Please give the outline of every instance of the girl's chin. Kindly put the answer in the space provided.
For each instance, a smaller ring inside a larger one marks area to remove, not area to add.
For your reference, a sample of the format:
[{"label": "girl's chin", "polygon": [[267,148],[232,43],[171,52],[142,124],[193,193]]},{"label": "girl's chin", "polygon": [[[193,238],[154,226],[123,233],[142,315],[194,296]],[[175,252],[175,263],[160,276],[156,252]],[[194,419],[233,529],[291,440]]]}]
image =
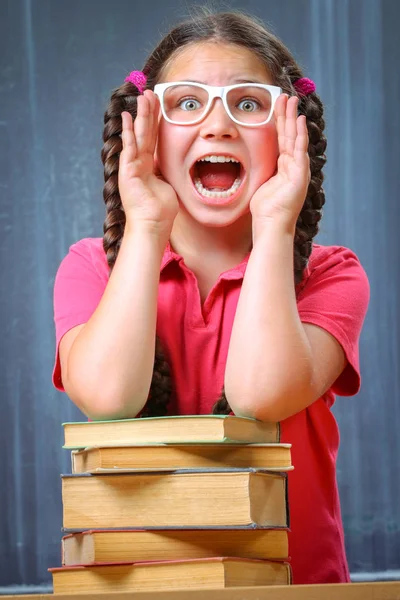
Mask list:
[{"label": "girl's chin", "polygon": [[[188,219],[196,224],[204,227],[217,228],[229,227],[250,213],[249,202],[243,203],[244,202],[236,203],[235,207],[232,202],[223,206],[215,204],[210,204],[206,202],[198,202],[198,197],[194,203],[185,193],[186,200],[182,201],[181,197],[178,195],[181,216],[184,220]],[[221,207],[221,211],[217,209]]]}]

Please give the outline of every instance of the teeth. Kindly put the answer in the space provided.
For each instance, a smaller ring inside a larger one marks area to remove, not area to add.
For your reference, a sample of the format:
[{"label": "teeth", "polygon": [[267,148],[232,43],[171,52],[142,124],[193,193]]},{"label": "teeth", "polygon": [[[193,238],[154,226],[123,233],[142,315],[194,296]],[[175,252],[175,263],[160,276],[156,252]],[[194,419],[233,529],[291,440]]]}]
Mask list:
[{"label": "teeth", "polygon": [[210,162],[214,163],[221,162],[219,163],[230,162],[239,163],[239,161],[232,157],[227,156],[215,155],[209,155],[207,156],[202,158],[197,162]]},{"label": "teeth", "polygon": [[199,193],[206,197],[215,198],[227,198],[235,193],[240,186],[241,182],[239,178],[236,179],[230,189],[221,192],[213,191],[209,190],[202,185],[200,179],[196,178],[195,181],[195,186]]}]

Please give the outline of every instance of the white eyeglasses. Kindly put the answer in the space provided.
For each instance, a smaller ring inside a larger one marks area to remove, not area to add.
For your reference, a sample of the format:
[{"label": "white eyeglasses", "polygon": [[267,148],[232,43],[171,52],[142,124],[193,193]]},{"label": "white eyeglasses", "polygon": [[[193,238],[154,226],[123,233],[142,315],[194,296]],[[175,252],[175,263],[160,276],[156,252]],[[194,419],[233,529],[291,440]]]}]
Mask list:
[{"label": "white eyeglasses", "polygon": [[180,125],[190,125],[200,122],[209,112],[212,103],[215,98],[221,98],[226,111],[230,118],[237,124],[252,127],[264,125],[271,119],[275,103],[281,92],[280,87],[265,84],[247,83],[220,87],[188,82],[169,82],[155,85],[154,92],[159,98],[163,117],[170,123]]}]

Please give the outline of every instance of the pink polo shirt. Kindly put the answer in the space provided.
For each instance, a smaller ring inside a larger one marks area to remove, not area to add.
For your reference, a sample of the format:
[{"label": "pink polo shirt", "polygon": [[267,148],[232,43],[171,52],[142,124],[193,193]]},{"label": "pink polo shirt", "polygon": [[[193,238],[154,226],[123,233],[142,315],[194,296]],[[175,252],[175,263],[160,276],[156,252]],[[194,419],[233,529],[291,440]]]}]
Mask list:
[{"label": "pink polo shirt", "polygon": [[[328,392],[306,409],[281,423],[281,441],[292,443],[292,458],[295,469],[289,473],[289,500],[291,527],[289,545],[294,583],[344,582],[349,580],[335,469],[339,440],[337,423],[330,409],[337,394],[348,396],[356,394],[360,386],[358,342],[369,299],[369,287],[366,275],[354,253],[346,248],[335,246],[327,247],[315,244],[302,282],[297,288],[297,305],[302,322],[312,323],[330,332],[342,345],[349,364]],[[186,267],[183,258],[175,253],[168,244],[162,260],[158,298],[157,333],[168,358],[176,391],[170,405],[169,414],[209,414],[223,387],[224,373],[231,331],[248,256],[236,267],[221,274],[202,306],[196,279],[192,271]],[[60,266],[55,280],[54,301],[56,336],[56,354],[53,381],[57,389],[63,390],[58,352],[58,345],[63,335],[73,327],[87,322],[97,307],[108,281],[108,269],[101,238],[88,238],[74,244]]]}]

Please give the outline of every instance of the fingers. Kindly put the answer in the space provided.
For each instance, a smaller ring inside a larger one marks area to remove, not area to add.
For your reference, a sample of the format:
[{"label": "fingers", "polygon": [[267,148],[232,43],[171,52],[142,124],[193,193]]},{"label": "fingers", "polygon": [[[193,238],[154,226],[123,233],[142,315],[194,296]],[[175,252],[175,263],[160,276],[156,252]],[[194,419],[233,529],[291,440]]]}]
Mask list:
[{"label": "fingers", "polygon": [[147,153],[154,154],[157,140],[158,130],[159,101],[155,94],[150,90],[146,90],[143,95],[137,97],[137,114],[134,122],[129,112],[124,111],[121,113],[122,123],[122,139],[123,149],[120,156],[120,166],[126,166],[131,163],[143,153]]},{"label": "fingers", "polygon": [[293,155],[297,134],[297,117],[298,97],[292,97],[287,100],[286,111],[285,135],[286,143],[286,153]]},{"label": "fingers", "polygon": [[121,113],[122,123],[122,134],[121,134],[123,149],[120,156],[120,167],[126,165],[135,159],[137,152],[135,137],[133,127],[133,121],[130,113],[124,111]]},{"label": "fingers", "polygon": [[158,121],[159,101],[155,94],[150,90],[146,90],[143,95],[139,96],[137,99],[137,114],[134,125],[134,129],[137,145],[138,153],[154,153],[156,143],[158,128]]},{"label": "fingers", "polygon": [[154,154],[156,146],[158,134],[159,119],[160,107],[160,103],[158,97],[150,90],[146,90],[145,93],[149,99],[151,107],[151,111],[152,119],[149,140],[149,152]]},{"label": "fingers", "polygon": [[149,138],[149,121],[151,121],[150,108],[149,101],[145,95],[141,95],[137,97],[137,113],[134,124],[134,132],[137,146],[138,154],[147,152]]},{"label": "fingers", "polygon": [[307,153],[308,147],[308,135],[305,115],[297,116],[298,106],[298,98],[294,96],[290,98],[284,93],[277,99],[275,110],[279,149],[281,154],[286,154],[290,156],[296,156],[296,160],[300,158],[300,153]]},{"label": "fingers", "polygon": [[297,162],[302,156],[308,155],[308,149],[309,139],[305,115],[300,115],[297,120],[297,133],[294,150],[294,156]]},{"label": "fingers", "polygon": [[285,94],[281,94],[276,102],[275,109],[275,114],[276,124],[278,139],[279,150],[280,154],[285,153],[286,149],[285,126],[286,117],[285,119],[287,99],[287,97]]}]

